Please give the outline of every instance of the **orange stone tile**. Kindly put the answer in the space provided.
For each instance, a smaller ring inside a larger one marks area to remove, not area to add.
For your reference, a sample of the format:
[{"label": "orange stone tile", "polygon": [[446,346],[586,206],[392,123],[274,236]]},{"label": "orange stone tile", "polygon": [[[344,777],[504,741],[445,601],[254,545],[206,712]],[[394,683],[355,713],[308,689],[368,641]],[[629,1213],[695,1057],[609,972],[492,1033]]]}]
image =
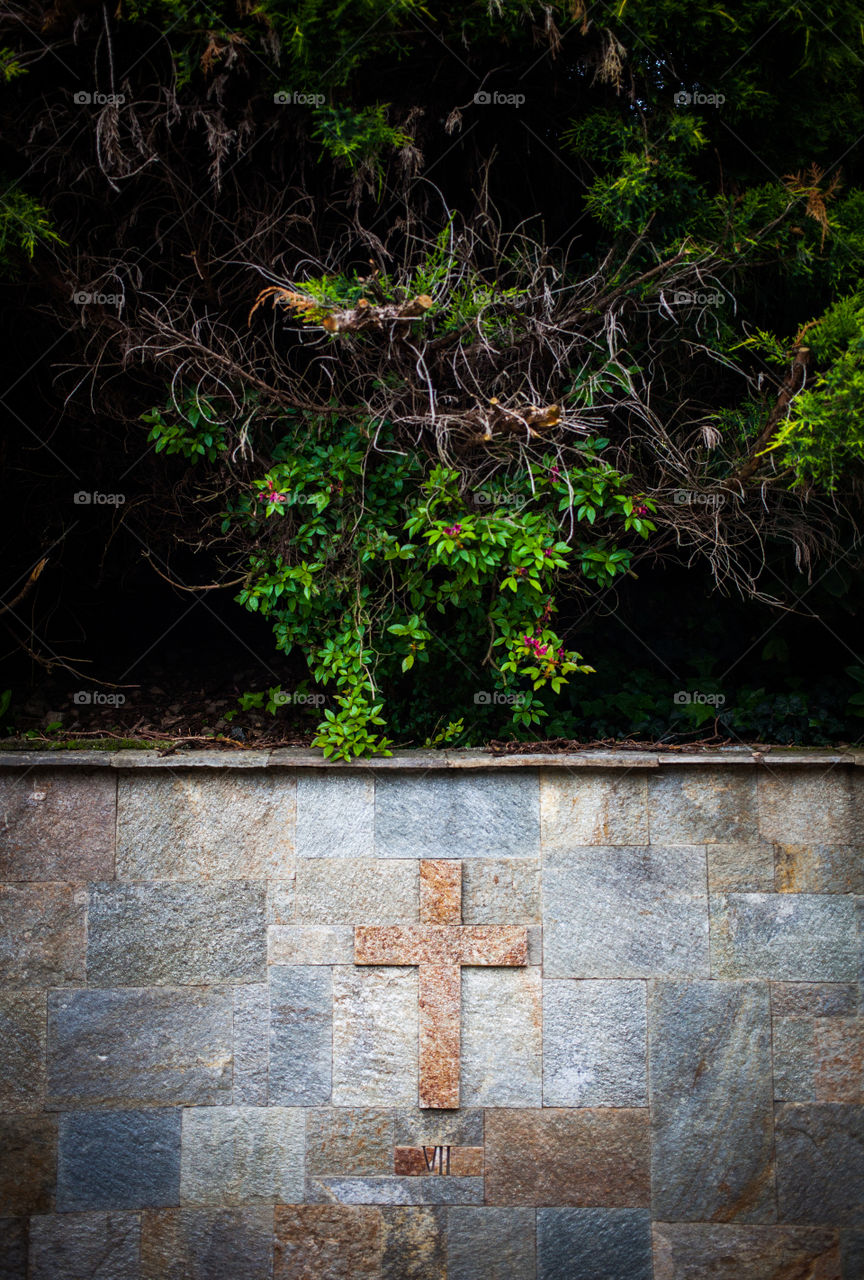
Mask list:
[{"label": "orange stone tile", "polygon": [[425,924],[443,924],[458,925],[461,921],[461,892],[462,870],[460,862],[449,860],[423,860],[420,864],[420,921]]},{"label": "orange stone tile", "polygon": [[455,1108],[459,1107],[461,968],[457,965],[421,965],[419,969],[419,1062],[420,1066],[419,1103],[420,1108]]},{"label": "orange stone tile", "polygon": [[442,965],[465,964],[479,966],[504,966],[523,965],[527,963],[527,930],[522,926],[477,925],[469,926],[423,925],[395,925],[391,926],[355,926],[355,963],[362,965]]},{"label": "orange stone tile", "polygon": [[444,1173],[453,1176],[482,1176],[484,1169],[484,1152],[482,1147],[438,1146],[426,1146],[424,1147],[396,1147],[394,1155],[394,1174],[404,1176],[425,1176]]},{"label": "orange stone tile", "polygon": [[815,1101],[857,1104],[864,1102],[864,1019],[844,1018],[815,1019],[814,1032],[815,1070]]}]

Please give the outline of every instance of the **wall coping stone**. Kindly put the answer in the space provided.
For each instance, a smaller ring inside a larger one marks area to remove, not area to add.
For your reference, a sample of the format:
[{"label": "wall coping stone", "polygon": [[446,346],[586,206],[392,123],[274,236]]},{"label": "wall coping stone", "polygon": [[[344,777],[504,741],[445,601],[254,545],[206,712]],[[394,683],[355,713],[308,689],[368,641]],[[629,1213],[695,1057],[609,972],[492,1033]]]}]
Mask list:
[{"label": "wall coping stone", "polygon": [[443,751],[411,750],[397,752],[393,755],[348,762],[327,760],[316,748],[299,748],[216,750],[178,750],[164,754],[157,750],[81,751],[0,751],[0,770],[18,771],[44,767],[126,770],[197,768],[224,770],[247,769],[315,769],[367,771],[493,770],[506,769],[653,769],[668,766],[795,766],[799,767],[864,766],[864,750],[774,747],[758,748],[736,746],[716,749],[665,751],[590,748],[580,751],[497,754],[488,750]]}]

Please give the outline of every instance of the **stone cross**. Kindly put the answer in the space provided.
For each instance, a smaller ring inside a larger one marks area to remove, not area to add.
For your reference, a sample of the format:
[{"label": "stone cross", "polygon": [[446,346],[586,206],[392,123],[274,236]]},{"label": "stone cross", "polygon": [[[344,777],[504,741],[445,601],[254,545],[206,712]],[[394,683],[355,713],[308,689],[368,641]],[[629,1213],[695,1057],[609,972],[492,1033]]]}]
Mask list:
[{"label": "stone cross", "polygon": [[465,925],[461,923],[461,862],[449,860],[423,860],[420,864],[420,925],[355,926],[355,964],[365,965],[419,966],[419,1107],[456,1110],[459,1106],[460,1056],[461,972],[462,965],[511,966],[527,964],[527,930],[521,926]]}]

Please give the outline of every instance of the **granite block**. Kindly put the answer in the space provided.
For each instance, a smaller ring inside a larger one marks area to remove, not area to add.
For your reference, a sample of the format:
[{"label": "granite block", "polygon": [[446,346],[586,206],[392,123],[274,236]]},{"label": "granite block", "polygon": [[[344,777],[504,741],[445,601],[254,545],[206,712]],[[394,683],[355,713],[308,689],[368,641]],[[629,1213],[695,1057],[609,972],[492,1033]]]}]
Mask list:
[{"label": "granite block", "polygon": [[46,996],[45,990],[34,989],[0,990],[0,1113],[35,1111],[41,1109],[45,1094]]},{"label": "granite block", "polygon": [[40,769],[21,775],[14,773],[0,775],[0,882],[29,881],[84,881],[109,879],[113,874],[116,801],[116,780],[109,774],[96,771],[69,772],[61,770],[44,771]]},{"label": "granite block", "polygon": [[418,1062],[419,1066],[418,1101],[421,1108],[456,1108],[460,1102],[460,1060],[461,970],[458,964],[426,964],[420,966],[418,973]]},{"label": "granite block", "polygon": [[140,1242],[140,1214],[132,1212],[101,1212],[93,1211],[33,1216],[30,1225],[29,1254],[29,1280],[141,1280],[139,1256]]},{"label": "granite block", "polygon": [[91,887],[88,917],[87,976],[90,986],[149,986],[261,981],[266,975],[265,889],[262,883],[234,881],[227,883],[198,883],[103,884]]},{"label": "granite block", "polygon": [[59,1116],[57,1191],[57,1209],[62,1212],[107,1209],[135,1209],[176,1204],[179,1192],[181,1115],[179,1109],[156,1109],[70,1112]]},{"label": "granite block", "polygon": [[273,1208],[261,1206],[223,1209],[171,1209],[146,1211],[142,1214],[141,1233],[141,1280],[241,1280],[272,1280],[273,1246]]},{"label": "granite block", "polygon": [[0,1218],[0,1280],[27,1280],[28,1226],[27,1218]]},{"label": "granite block", "polygon": [[398,1176],[425,1176],[434,1173],[444,1176],[467,1177],[482,1177],[484,1173],[484,1151],[482,1147],[426,1145],[421,1147],[397,1146],[393,1154],[393,1173]]},{"label": "granite block", "polygon": [[774,1192],[770,1010],[767,983],[740,984],[657,982],[649,999],[649,1075],[652,1110],[652,1176],[655,1217],[663,1221],[718,1220],[758,1223],[774,1221]]},{"label": "granite block", "polygon": [[0,1120],[0,1218],[15,1217],[32,1213],[46,1213],[52,1209],[57,1163],[57,1117],[46,1115],[1,1115]]},{"label": "granite block", "polygon": [[775,888],[775,848],[770,842],[764,841],[706,843],[709,892],[772,892]]},{"label": "granite block", "polygon": [[801,844],[787,844],[775,843],[775,887],[779,893],[813,893],[864,894],[864,846]]},{"label": "granite block", "polygon": [[539,791],[537,774],[521,770],[515,775],[503,771],[474,774],[430,771],[418,777],[380,774],[375,779],[375,848],[378,858],[484,858],[506,856],[537,857],[539,852]]},{"label": "granite block", "polygon": [[577,980],[546,980],[543,985],[543,1103],[550,1107],[595,1107],[604,1106],[641,1107],[647,1105],[646,1057],[647,1049],[647,1023],[645,983],[637,981]]},{"label": "granite block", "polygon": [[531,967],[514,969],[484,968],[462,969],[461,1103],[468,1107],[530,1107],[542,1104],[542,986],[539,968]]},{"label": "granite block", "polygon": [[183,1111],[182,1154],[180,1181],[180,1199],[184,1205],[241,1205],[302,1202],[304,1182],[304,1114],[300,1109],[275,1106],[261,1107],[189,1107]]},{"label": "granite block", "polygon": [[293,876],[289,879],[283,880],[268,880],[266,884],[267,896],[267,925],[281,925],[293,923],[295,918],[295,880]]},{"label": "granite block", "polygon": [[708,910],[704,848],[699,846],[621,846],[550,853],[543,875],[544,911],[544,976],[548,978],[593,978],[708,977]]},{"label": "granite block", "polygon": [[858,989],[855,983],[802,983],[771,982],[772,1013],[773,1017],[839,1017],[854,1016],[858,1011]]},{"label": "granite block", "polygon": [[841,1280],[839,1243],[836,1232],[822,1229],[775,1226],[740,1226],[736,1224],[657,1223],[654,1228],[654,1280],[703,1280],[707,1276],[717,1280]]},{"label": "granite block", "polygon": [[841,1260],[840,1273],[842,1280],[859,1280],[864,1274],[864,1229],[853,1229],[840,1231]]},{"label": "granite block", "polygon": [[449,1210],[447,1236],[448,1280],[529,1280],[535,1280],[535,1214],[532,1208],[462,1207]]},{"label": "granite block", "polygon": [[397,1146],[417,1146],[456,1145],[470,1147],[482,1147],[484,1142],[484,1114],[482,1110],[464,1108],[458,1111],[398,1110],[394,1112],[394,1141]]},{"label": "granite block", "polygon": [[648,808],[651,843],[667,844],[751,843],[758,839],[757,780],[751,769],[734,770],[727,767],[691,769],[670,767],[662,770],[648,782]]},{"label": "granite block", "polygon": [[116,874],[120,880],[250,880],[290,878],[294,870],[295,781],[283,773],[258,770],[204,776],[191,770],[172,769],[169,774],[130,773],[119,777],[118,794]]},{"label": "granite block", "polygon": [[829,982],[854,980],[857,975],[857,945],[854,902],[852,898],[830,895],[729,894],[713,896],[711,902],[711,960],[713,977],[729,979],[766,978],[789,981]]},{"label": "granite block", "polygon": [[557,773],[542,773],[540,786],[542,838],[544,856],[555,850],[568,851],[579,845],[597,846],[648,844],[649,834],[647,811],[647,780],[641,776],[630,774],[621,776],[598,772],[579,772],[576,776]]},{"label": "granite block", "polygon": [[328,1108],[308,1111],[306,1123],[306,1167],[308,1175],[347,1175],[364,1176],[389,1174],[392,1170],[394,1146],[394,1128],[392,1111],[374,1108]]},{"label": "granite block", "polygon": [[816,1102],[864,1104],[864,1019],[840,1018],[823,1018],[814,1021],[814,1089]]},{"label": "granite block", "polygon": [[268,928],[268,960],[271,965],[319,965],[352,964],[354,960],[354,933],[350,925],[328,926],[277,925]]},{"label": "granite block", "polygon": [[815,1082],[815,1051],[814,1032],[816,1020],[808,1018],[774,1018],[772,1027],[774,1092],[775,1100],[802,1102],[816,1101]]},{"label": "granite block", "polygon": [[343,1107],[411,1107],[418,1104],[418,978],[416,969],[379,967],[355,968],[338,966],[333,971],[333,1105]]},{"label": "granite block", "polygon": [[299,862],[295,885],[297,923],[309,925],[380,925],[417,921],[419,912],[418,867],[415,861],[388,862],[374,859],[310,859]]},{"label": "granite block", "polygon": [[381,1268],[381,1280],[448,1280],[447,1269],[445,1210],[433,1207],[387,1207],[381,1210],[384,1234]]},{"label": "granite block", "polygon": [[232,1100],[235,1105],[264,1106],[268,1100],[269,1047],[270,1025],[270,992],[268,984],[241,985],[234,988],[233,1041],[233,1083]]},{"label": "granite block", "polygon": [[484,1196],[483,1178],[435,1175],[425,1177],[410,1176],[366,1177],[318,1177],[307,1180],[306,1200],[311,1203],[336,1203],[348,1205],[437,1205],[482,1204]]},{"label": "granite block", "polygon": [[294,1205],[275,1207],[275,1243],[274,1280],[380,1280],[384,1240],[382,1213],[375,1208],[328,1205]]},{"label": "granite block", "polygon": [[787,1223],[861,1227],[864,1223],[864,1107],[838,1104],[785,1104],[777,1105],[775,1116],[778,1212],[780,1221]]},{"label": "granite block", "polygon": [[100,990],[51,992],[48,997],[48,1105],[56,1108],[95,1105],[213,1103],[227,1102],[231,1095],[233,998],[230,990],[185,988],[179,990],[155,989]]},{"label": "granite block", "polygon": [[0,885],[0,987],[59,986],[83,982],[85,970],[86,923],[86,893],[70,884]]},{"label": "granite block", "polygon": [[537,1210],[537,1280],[626,1280],[652,1280],[652,1258],[650,1216],[648,1211],[641,1209],[579,1208],[542,1208]]},{"label": "granite block", "polygon": [[606,1207],[648,1207],[650,1196],[650,1151],[648,1111],[643,1109],[544,1109],[532,1110],[489,1109],[486,1113],[486,1202],[499,1205]]},{"label": "granite block", "polygon": [[462,919],[465,924],[492,924],[525,925],[539,923],[541,916],[539,865],[526,859],[500,858],[496,859],[467,859],[463,865],[462,888]]},{"label": "granite block", "polygon": [[780,772],[774,771],[766,772],[759,777],[760,832],[763,838],[783,844],[861,845],[864,841],[864,808],[861,803],[861,781],[854,770],[829,766],[823,770],[791,767]]},{"label": "granite block", "polygon": [[331,1092],[333,1033],[333,997],[331,969],[319,966],[273,966],[270,970],[270,1004],[271,1016],[269,1058],[269,1100],[284,1106],[312,1106],[329,1101]]},{"label": "granite block", "polygon": [[297,783],[296,853],[298,858],[366,858],[374,855],[374,784],[370,774],[300,773]]}]

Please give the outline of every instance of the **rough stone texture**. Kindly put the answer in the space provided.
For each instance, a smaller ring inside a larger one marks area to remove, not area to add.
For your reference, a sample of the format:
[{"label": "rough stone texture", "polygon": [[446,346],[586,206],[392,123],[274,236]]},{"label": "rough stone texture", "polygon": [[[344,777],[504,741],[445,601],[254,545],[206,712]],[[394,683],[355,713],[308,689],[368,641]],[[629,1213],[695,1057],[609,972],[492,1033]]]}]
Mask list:
[{"label": "rough stone texture", "polygon": [[864,1103],[864,1020],[823,1018],[814,1022],[814,1080],[815,1100],[819,1102]]},{"label": "rough stone texture", "polygon": [[723,1224],[659,1223],[654,1228],[654,1280],[705,1280],[706,1275],[715,1280],[841,1280],[840,1249],[836,1232],[815,1228],[804,1228]]},{"label": "rough stone texture", "polygon": [[524,1208],[453,1208],[448,1213],[448,1280],[530,1280],[535,1279],[535,1224],[533,1210]]},{"label": "rough stone texture", "polygon": [[418,1015],[419,1019],[418,1042],[419,1070],[418,1097],[419,1105],[424,1108],[458,1108],[460,1099],[461,968],[456,965],[420,965],[418,972]]},{"label": "rough stone texture", "polygon": [[0,882],[27,881],[83,881],[108,879],[113,875],[116,795],[116,781],[109,773],[87,771],[78,774],[61,771],[35,770],[24,775],[0,774]]},{"label": "rough stone texture", "polygon": [[108,1209],[133,1209],[177,1204],[180,1173],[181,1114],[179,1109],[159,1109],[70,1112],[59,1116],[57,1188],[57,1209],[61,1211]]},{"label": "rough stone texture", "polygon": [[840,1232],[841,1248],[841,1272],[842,1280],[859,1280],[864,1274],[864,1230],[844,1230]]},{"label": "rough stone texture", "polygon": [[346,1174],[364,1176],[392,1173],[394,1145],[394,1128],[392,1112],[373,1108],[328,1108],[306,1112],[306,1170],[311,1175],[333,1175]]},{"label": "rough stone texture", "polygon": [[420,776],[377,775],[375,783],[375,847],[379,858],[460,858],[506,856],[536,857],[539,850],[539,794],[537,774],[522,770],[516,776],[495,772],[476,775],[430,772]]},{"label": "rough stone texture", "polygon": [[854,900],[850,897],[823,895],[730,894],[713,896],[711,902],[711,953],[712,975],[716,978],[767,978],[791,981],[828,982],[853,980],[857,975],[857,944]]},{"label": "rough stone texture", "polygon": [[275,966],[270,969],[270,999],[271,1019],[269,1061],[269,1101],[286,1106],[310,1106],[330,1101],[332,1069],[333,1015],[332,970],[319,966]]},{"label": "rough stone texture", "polygon": [[122,880],[236,880],[289,878],[294,870],[295,783],[283,774],[254,771],[204,776],[177,770],[168,775],[137,773],[119,777],[116,874]]},{"label": "rough stone texture", "polygon": [[712,893],[733,891],[742,892],[772,892],[775,887],[775,855],[774,846],[766,841],[741,842],[706,844],[709,889]]},{"label": "rough stone texture", "polygon": [[443,1176],[466,1177],[482,1177],[484,1172],[484,1152],[482,1147],[438,1146],[412,1147],[396,1146],[394,1154],[393,1171],[396,1176],[425,1176],[433,1173]]},{"label": "rough stone texture", "polygon": [[854,983],[796,983],[772,982],[771,987],[772,1015],[776,1017],[791,1017],[854,1016],[858,1010],[858,989]]},{"label": "rough stone texture", "polygon": [[576,849],[570,852],[551,852],[547,859],[543,877],[544,907],[544,975],[548,978],[568,977],[587,978],[707,977],[709,973],[707,896],[704,847],[683,845],[639,847],[624,846]]},{"label": "rough stone texture", "polygon": [[814,1032],[816,1020],[808,1018],[774,1018],[772,1029],[774,1096],[775,1100],[802,1102],[815,1101],[815,1055]]},{"label": "rough stone texture", "polygon": [[299,862],[296,880],[296,915],[298,923],[316,925],[348,924],[353,925],[378,925],[416,921],[418,917],[418,869],[416,861],[390,862],[371,859],[307,860]]},{"label": "rough stone texture", "polygon": [[864,1107],[836,1104],[784,1104],[776,1107],[775,1124],[778,1211],[781,1222],[853,1226],[864,1226]]},{"label": "rough stone texture", "polygon": [[297,1202],[303,1199],[304,1173],[304,1114],[300,1109],[271,1106],[267,1108],[235,1107],[203,1107],[186,1109],[183,1114],[183,1136],[180,1184],[180,1198],[183,1204],[230,1205]]},{"label": "rough stone texture", "polygon": [[484,1115],[483,1110],[462,1109],[458,1112],[437,1112],[414,1110],[399,1110],[394,1113],[394,1144],[401,1146],[431,1146],[448,1144],[472,1147],[483,1146],[484,1138]]},{"label": "rough stone texture", "polygon": [[295,915],[295,878],[285,880],[267,881],[267,925],[280,925],[294,923]]},{"label": "rough stone texture", "polygon": [[495,969],[469,968],[462,971],[462,1054],[461,1075],[463,1104],[470,1107],[527,1107],[542,1105],[542,994],[539,968]]},{"label": "rough stone texture", "polygon": [[779,893],[847,893],[864,894],[864,846],[797,844],[778,844],[774,845],[776,857],[775,886]]},{"label": "rough stone texture", "polygon": [[431,1207],[383,1208],[384,1244],[381,1267],[381,1280],[447,1280],[446,1235],[443,1210]]},{"label": "rough stone texture", "polygon": [[497,859],[469,859],[462,865],[462,918],[466,924],[515,924],[528,925],[540,922],[541,917],[539,864],[522,859],[501,858]]},{"label": "rough stone texture", "polygon": [[277,1206],[275,1213],[275,1253],[274,1280],[379,1280],[384,1238],[382,1214],[376,1208],[298,1205],[294,1206]]},{"label": "rough stone texture", "polygon": [[354,931],[349,925],[333,926],[324,925],[318,926],[276,925],[268,928],[268,957],[270,965],[319,965],[350,964],[354,963]]},{"label": "rough stone texture", "polygon": [[662,1220],[734,1220],[744,1223],[771,1222],[774,1217],[774,1188],[772,1154],[772,1095],[768,984],[657,983],[649,1000],[649,1074],[652,1109],[652,1175],[655,1218]]},{"label": "rough stone texture", "polygon": [[0,1280],[26,1280],[27,1264],[27,1218],[12,1219],[0,1217]]},{"label": "rough stone texture", "polygon": [[374,852],[374,785],[371,775],[322,775],[314,773],[300,773],[297,783],[296,851],[298,858],[356,858],[371,857]]},{"label": "rough stone texture", "polygon": [[556,1109],[528,1110],[490,1109],[486,1114],[486,1203],[505,1205],[620,1207],[647,1208],[650,1197],[649,1119],[647,1110],[623,1109],[594,1109],[572,1110]]},{"label": "rough stone texture", "polygon": [[0,1113],[33,1111],[42,1108],[45,1092],[45,1051],[46,993],[42,990],[0,990]]},{"label": "rough stone texture", "polygon": [[29,1280],[141,1280],[139,1259],[140,1214],[130,1212],[83,1212],[40,1216],[33,1217],[30,1224]]},{"label": "rough stone texture", "polygon": [[861,845],[864,841],[864,811],[861,804],[862,780],[855,770],[829,767],[824,770],[790,768],[781,772],[767,771],[759,776],[759,823],[761,835],[771,841],[807,846],[813,843],[827,845]]},{"label": "rough stone texture", "polygon": [[69,884],[34,884],[30,885],[0,885],[0,987],[59,986],[83,982],[85,969],[86,921],[86,893]]},{"label": "rough stone texture", "polygon": [[342,1107],[385,1106],[416,1106],[418,1094],[418,978],[416,969],[335,967],[333,973],[333,1105]]},{"label": "rough stone texture", "polygon": [[233,1083],[232,1100],[235,1105],[262,1106],[268,1103],[268,1090],[270,1011],[270,996],[268,984],[237,986],[234,990],[233,1039]]},{"label": "rough stone texture", "polygon": [[141,1224],[141,1280],[271,1280],[273,1247],[273,1210],[266,1207],[248,1207],[240,1209],[172,1209],[143,1212]]},{"label": "rough stone texture", "polygon": [[651,779],[648,791],[648,810],[651,842],[676,844],[731,843],[752,841],[758,832],[757,781],[751,770],[733,770],[726,768],[692,770],[672,768],[663,770],[659,776]]},{"label": "rough stone texture", "polygon": [[542,833],[542,843],[544,855],[554,851],[568,851],[579,845],[600,846],[647,843],[649,836],[647,812],[647,780],[640,776],[629,775],[618,777],[595,773],[569,777],[558,773],[543,773],[540,785]]},{"label": "rough stone texture", "polygon": [[638,1107],[647,1105],[646,1054],[647,1021],[645,983],[637,981],[550,980],[543,983],[543,1101],[546,1106],[573,1107],[615,1106]]},{"label": "rough stone texture", "polygon": [[306,1200],[313,1203],[339,1203],[349,1205],[377,1204],[386,1205],[437,1205],[482,1204],[484,1196],[483,1179],[478,1177],[443,1176],[436,1174],[428,1176],[349,1178],[323,1177],[310,1180],[307,1184]]},{"label": "rough stone texture", "polygon": [[48,1101],[50,1106],[149,1104],[217,1103],[229,1100],[231,1087],[233,993],[215,989],[141,990],[50,992],[48,998]]},{"label": "rough stone texture", "polygon": [[652,1262],[650,1216],[646,1209],[549,1208],[537,1210],[537,1280],[618,1280],[652,1280]]},{"label": "rough stone texture", "polygon": [[462,918],[462,863],[428,859],[420,862],[419,875],[419,889],[420,893],[419,916],[422,924],[441,925],[460,925]]},{"label": "rough stone texture", "polygon": [[55,1116],[36,1116],[12,1115],[0,1117],[0,1218],[32,1213],[45,1213],[51,1210],[56,1173],[57,1155],[57,1126]]},{"label": "rough stone texture", "polygon": [[461,925],[420,925],[358,926],[355,930],[354,960],[359,965],[524,965],[527,960],[527,931],[521,926],[487,925]]},{"label": "rough stone texture", "polygon": [[198,984],[224,982],[253,982],[266,976],[265,888],[261,883],[234,881],[214,884],[172,883],[95,885],[91,890],[88,916],[87,979],[91,986],[142,986]]}]

